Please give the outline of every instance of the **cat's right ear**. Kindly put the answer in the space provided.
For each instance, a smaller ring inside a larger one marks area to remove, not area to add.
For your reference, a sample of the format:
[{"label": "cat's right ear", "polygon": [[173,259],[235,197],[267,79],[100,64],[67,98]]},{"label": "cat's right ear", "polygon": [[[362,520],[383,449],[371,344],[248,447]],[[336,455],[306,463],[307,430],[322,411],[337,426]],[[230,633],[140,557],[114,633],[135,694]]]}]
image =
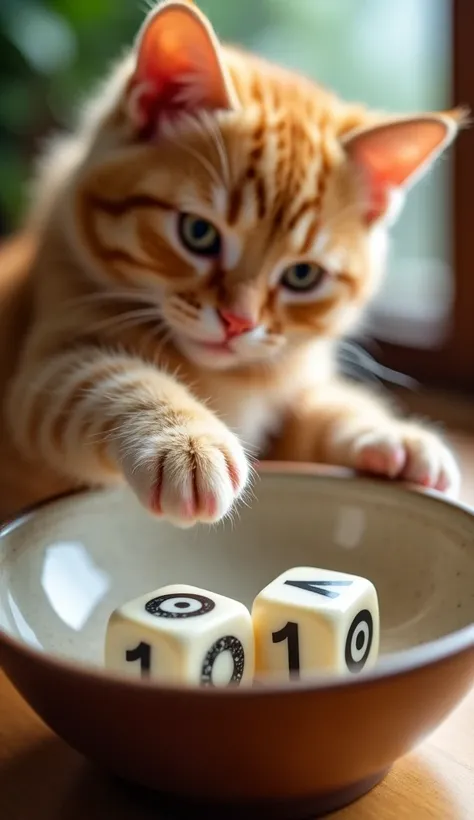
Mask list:
[{"label": "cat's right ear", "polygon": [[343,144],[347,156],[360,177],[364,203],[365,217],[369,224],[377,220],[388,211],[392,194],[398,192],[402,194],[429,169],[438,156],[446,149],[466,122],[468,113],[463,109],[456,109],[452,111],[397,118],[351,132],[344,137]]},{"label": "cat's right ear", "polygon": [[212,26],[202,12],[188,0],[165,0],[149,15],[138,36],[136,46],[136,66],[127,91],[127,112],[135,127],[142,132],[150,136],[158,132],[160,120],[165,117],[169,119],[184,112],[193,114],[202,111],[230,110],[239,107],[230,76],[222,58],[221,47]]}]

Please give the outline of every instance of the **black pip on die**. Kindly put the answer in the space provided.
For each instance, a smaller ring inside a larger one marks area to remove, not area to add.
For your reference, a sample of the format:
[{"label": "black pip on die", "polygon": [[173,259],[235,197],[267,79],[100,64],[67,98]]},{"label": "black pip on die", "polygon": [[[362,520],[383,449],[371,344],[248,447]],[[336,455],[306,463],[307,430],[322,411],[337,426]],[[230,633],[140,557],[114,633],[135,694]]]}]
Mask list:
[{"label": "black pip on die", "polygon": [[252,682],[254,673],[254,643],[252,621],[249,611],[241,602],[195,587],[181,584],[167,586],[126,603],[114,611],[109,620],[106,637],[105,658],[106,667],[137,677],[154,679],[170,683],[185,683],[207,686],[224,686]]},{"label": "black pip on die", "polygon": [[318,673],[339,673],[356,674],[373,666],[378,656],[379,640],[379,611],[377,593],[372,583],[364,578],[316,568],[300,567],[287,570],[259,593],[254,602],[252,612],[255,640],[255,671],[257,679],[276,677],[282,679],[311,677]]}]

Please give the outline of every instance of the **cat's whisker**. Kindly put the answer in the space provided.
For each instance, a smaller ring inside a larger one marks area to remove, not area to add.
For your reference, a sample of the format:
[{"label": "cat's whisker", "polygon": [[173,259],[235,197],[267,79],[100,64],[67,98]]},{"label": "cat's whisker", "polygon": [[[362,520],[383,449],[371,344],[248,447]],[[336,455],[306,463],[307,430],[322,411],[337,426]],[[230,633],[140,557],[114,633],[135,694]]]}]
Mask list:
[{"label": "cat's whisker", "polygon": [[213,120],[209,119],[210,134],[212,138],[219,156],[223,178],[224,183],[228,190],[231,186],[231,177],[229,161],[223,138],[218,123]]},{"label": "cat's whisker", "polygon": [[88,438],[90,442],[104,443],[113,439],[115,435],[120,433],[123,429],[123,425],[118,425],[109,429],[105,430],[101,430],[94,432],[89,433]]},{"label": "cat's whisker", "polygon": [[163,334],[160,339],[157,329],[153,329],[148,335],[151,339],[153,343],[154,337],[158,337],[157,342],[157,347],[153,351],[153,359],[155,364],[159,364],[158,363],[159,358],[165,347],[172,339],[173,335],[171,330],[167,328],[161,328]]},{"label": "cat's whisker", "polygon": [[161,316],[156,310],[146,309],[139,309],[107,318],[94,323],[88,328],[89,332],[97,332],[101,330],[122,329],[146,324],[153,321],[161,321]]},{"label": "cat's whisker", "polygon": [[108,299],[135,299],[140,300],[147,297],[140,291],[130,288],[131,289],[113,290],[103,290],[87,293],[75,298],[70,302],[93,302],[97,300]]},{"label": "cat's whisker", "polygon": [[[222,181],[213,165],[198,151],[188,144],[182,139],[180,139],[176,126],[168,126],[163,135],[176,145],[183,151],[196,160],[207,173],[217,186],[222,186]],[[183,121],[188,118],[183,116],[180,121]],[[193,127],[197,123],[194,118]]]},{"label": "cat's whisker", "polygon": [[152,328],[148,334],[153,340],[156,339],[158,340],[162,347],[171,340],[173,334],[171,329],[163,325],[158,328]]},{"label": "cat's whisker", "polygon": [[147,325],[151,324],[153,320],[147,319],[149,320],[138,320],[134,321],[130,319],[130,320],[121,323],[117,329],[120,331],[131,330],[142,327],[144,330]]},{"label": "cat's whisker", "polygon": [[146,339],[150,338],[153,339],[160,336],[160,334],[164,334],[170,331],[168,327],[164,322],[160,322],[160,323],[147,329],[145,336]]},{"label": "cat's whisker", "polygon": [[154,339],[157,338],[162,346],[171,338],[172,332],[166,323],[161,319],[157,324],[147,329],[144,333],[141,340],[141,349],[147,349],[152,344]]},{"label": "cat's whisker", "polygon": [[67,301],[63,304],[63,308],[67,310],[77,307],[85,307],[92,306],[96,304],[108,304],[112,302],[137,302],[144,305],[158,309],[158,305],[150,295],[131,289],[120,291],[103,291],[85,294]]},{"label": "cat's whisker", "polygon": [[195,126],[200,128],[205,137],[211,138],[219,158],[221,169],[222,177],[219,181],[225,187],[229,189],[231,176],[229,162],[223,138],[217,121],[209,113],[204,111],[197,116],[193,118]]},{"label": "cat's whisker", "polygon": [[199,320],[201,313],[201,309],[188,304],[184,301],[176,297],[167,301],[167,312],[171,315],[178,317],[183,316],[192,321]]},{"label": "cat's whisker", "polygon": [[415,389],[419,386],[416,380],[404,374],[386,367],[378,362],[367,350],[353,341],[343,341],[338,345],[339,358],[343,371],[347,376],[380,383],[387,382],[400,385],[407,389]]}]

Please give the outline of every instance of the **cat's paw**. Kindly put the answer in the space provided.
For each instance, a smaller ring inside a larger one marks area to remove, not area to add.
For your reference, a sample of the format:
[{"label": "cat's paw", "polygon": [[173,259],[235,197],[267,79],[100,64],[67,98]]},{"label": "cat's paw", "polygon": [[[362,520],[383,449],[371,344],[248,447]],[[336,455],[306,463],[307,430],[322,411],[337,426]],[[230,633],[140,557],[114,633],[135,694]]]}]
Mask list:
[{"label": "cat's paw", "polygon": [[454,457],[448,447],[433,433],[420,427],[395,422],[382,428],[355,434],[350,446],[350,465],[361,471],[407,481],[429,488],[435,489],[453,496],[458,494],[460,486],[460,472]]},{"label": "cat's paw", "polygon": [[245,453],[236,436],[216,419],[194,421],[178,427],[168,428],[133,447],[127,446],[122,459],[125,477],[145,507],[154,514],[164,517],[181,527],[189,527],[198,522],[216,522],[226,515],[247,484],[249,476],[249,467]]}]

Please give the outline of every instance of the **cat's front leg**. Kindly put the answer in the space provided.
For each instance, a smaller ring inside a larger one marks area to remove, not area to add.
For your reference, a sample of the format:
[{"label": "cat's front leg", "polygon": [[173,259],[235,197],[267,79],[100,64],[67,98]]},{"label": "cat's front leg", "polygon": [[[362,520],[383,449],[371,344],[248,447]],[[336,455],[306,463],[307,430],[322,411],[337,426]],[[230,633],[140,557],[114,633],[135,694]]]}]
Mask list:
[{"label": "cat's front leg", "polygon": [[47,361],[31,361],[24,365],[11,385],[7,405],[12,433],[19,448],[27,455],[38,456],[59,473],[86,484],[109,484],[125,478],[146,508],[183,526],[190,526],[198,521],[213,522],[223,517],[243,491],[249,476],[247,459],[239,441],[222,422],[174,378],[138,358],[88,348],[54,356]]},{"label": "cat's front leg", "polygon": [[456,496],[460,486],[460,472],[452,452],[439,436],[428,428],[414,422],[399,419],[375,396],[349,384],[340,383],[311,388],[299,395],[270,456],[277,459],[326,463],[342,466],[394,479],[400,479],[445,492]]}]

